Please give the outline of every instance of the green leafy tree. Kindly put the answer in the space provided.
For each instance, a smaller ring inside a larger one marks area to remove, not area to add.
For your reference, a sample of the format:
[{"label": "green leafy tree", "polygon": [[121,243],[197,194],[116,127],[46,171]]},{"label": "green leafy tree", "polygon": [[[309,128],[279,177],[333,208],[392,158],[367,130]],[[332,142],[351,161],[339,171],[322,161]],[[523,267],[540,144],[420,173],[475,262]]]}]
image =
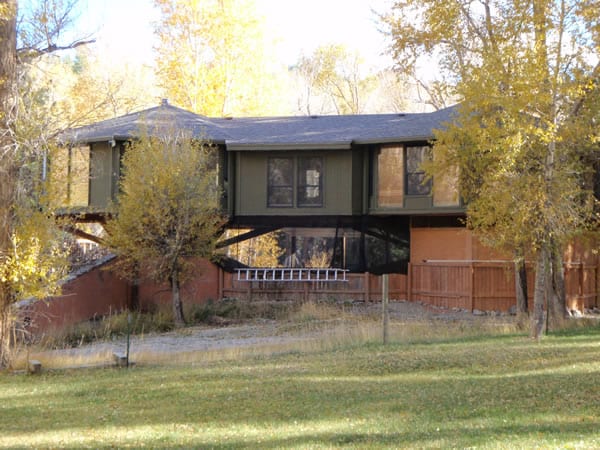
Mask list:
[{"label": "green leafy tree", "polygon": [[141,273],[158,282],[169,282],[171,287],[173,315],[177,326],[184,325],[184,319],[180,286],[191,271],[190,258],[213,256],[216,240],[223,225],[223,219],[219,212],[219,193],[216,185],[215,148],[206,143],[192,139],[188,133],[174,127],[151,131],[153,135],[149,136],[147,131],[127,149],[123,158],[123,175],[115,218],[107,224],[107,243],[119,256],[118,263],[124,274],[134,279]]},{"label": "green leafy tree", "polygon": [[157,78],[166,95],[173,103],[197,113],[216,117],[234,115],[259,115],[279,113],[280,93],[279,69],[269,51],[269,42],[263,37],[264,21],[257,15],[253,0],[154,0],[162,15],[155,29],[159,39],[157,62]]},{"label": "green leafy tree", "polygon": [[560,255],[565,243],[592,221],[593,196],[588,182],[592,161],[597,160],[599,98],[598,83],[600,72],[598,61],[600,42],[600,4],[590,1],[511,0],[451,1],[406,0],[395,2],[392,11],[386,18],[393,40],[392,50],[397,65],[402,71],[413,72],[423,57],[437,58],[448,85],[462,101],[456,121],[436,133],[435,151],[439,163],[431,172],[435,174],[451,166],[459,167],[461,195],[468,201],[468,223],[488,244],[535,258],[536,279],[531,331],[532,337],[539,338],[543,331],[545,298],[556,321],[565,315],[563,270]]}]

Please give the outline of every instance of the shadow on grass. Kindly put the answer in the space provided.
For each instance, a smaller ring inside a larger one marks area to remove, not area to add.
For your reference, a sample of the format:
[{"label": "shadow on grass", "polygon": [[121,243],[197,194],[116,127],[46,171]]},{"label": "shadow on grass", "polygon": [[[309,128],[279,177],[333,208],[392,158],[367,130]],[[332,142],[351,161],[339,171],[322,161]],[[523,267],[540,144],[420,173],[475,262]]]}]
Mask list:
[{"label": "shadow on grass", "polygon": [[[600,356],[598,333],[585,331],[562,338],[553,338],[540,345],[517,338],[488,338],[448,345],[366,345],[308,355],[300,353],[192,367],[147,367],[126,371],[114,369],[71,371],[44,374],[38,377],[0,377],[0,427],[6,436],[36,436],[43,439],[55,432],[87,429],[99,435],[111,427],[156,428],[160,439],[132,441],[132,445],[178,446],[171,438],[173,425],[192,423],[201,430],[182,436],[182,447],[262,448],[285,447],[464,447],[506,442],[527,448],[539,442],[550,447],[581,440],[589,447],[600,446],[597,430],[600,425],[600,398],[597,384]],[[259,433],[261,438],[232,436],[228,431],[249,425]],[[206,424],[221,429],[210,438],[201,433]],[[120,445],[128,445],[126,428],[122,429]],[[334,423],[336,429],[332,432],[319,424]],[[285,429],[299,436],[286,436],[277,429]],[[111,445],[98,442],[93,446]]]},{"label": "shadow on grass", "polygon": [[[229,441],[225,444],[197,441],[189,443],[197,445],[208,445],[212,448],[329,448],[343,447],[358,448],[430,448],[450,447],[458,448],[482,445],[493,448],[521,448],[529,446],[552,446],[559,442],[580,442],[583,436],[596,437],[599,421],[580,424],[575,424],[566,422],[550,424],[529,425],[525,426],[511,425],[482,428],[433,429],[422,431],[392,432],[350,432],[307,434],[287,438],[271,439]],[[600,445],[600,440],[594,441]]]}]

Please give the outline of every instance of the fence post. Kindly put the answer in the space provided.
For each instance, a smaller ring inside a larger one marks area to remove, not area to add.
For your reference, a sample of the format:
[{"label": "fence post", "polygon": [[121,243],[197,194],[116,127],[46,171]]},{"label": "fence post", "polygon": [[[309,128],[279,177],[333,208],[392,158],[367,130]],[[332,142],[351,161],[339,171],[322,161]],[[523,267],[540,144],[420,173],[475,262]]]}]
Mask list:
[{"label": "fence post", "polygon": [[470,306],[471,312],[473,312],[475,308],[474,302],[475,302],[474,298],[475,278],[475,267],[473,261],[471,261],[470,264],[470,285],[469,296]]},{"label": "fence post", "polygon": [[370,292],[370,276],[369,272],[365,272],[363,276],[363,282],[364,284],[363,288],[364,298],[365,302],[369,302],[371,301]]},{"label": "fence post", "polygon": [[382,310],[383,332],[383,343],[384,345],[388,343],[389,314],[389,308],[388,310],[389,302],[389,278],[388,274],[383,274],[382,279]]},{"label": "fence post", "polygon": [[578,279],[579,285],[579,298],[577,304],[578,307],[581,306],[580,311],[584,314],[585,308],[586,296],[586,292],[584,288],[585,273],[585,266],[583,261],[580,262],[580,267]]},{"label": "fence post", "polygon": [[223,299],[224,285],[224,270],[223,268],[218,266],[218,275],[217,300],[221,300]]},{"label": "fence post", "polygon": [[594,268],[595,278],[595,295],[594,306],[597,307],[599,306],[600,294],[599,283],[600,285],[600,265],[597,260]]},{"label": "fence post", "polygon": [[412,302],[412,297],[413,299],[412,292],[412,284],[413,286],[412,279],[413,272],[412,269],[412,265],[409,261],[408,265],[407,276],[407,300],[408,302]]}]

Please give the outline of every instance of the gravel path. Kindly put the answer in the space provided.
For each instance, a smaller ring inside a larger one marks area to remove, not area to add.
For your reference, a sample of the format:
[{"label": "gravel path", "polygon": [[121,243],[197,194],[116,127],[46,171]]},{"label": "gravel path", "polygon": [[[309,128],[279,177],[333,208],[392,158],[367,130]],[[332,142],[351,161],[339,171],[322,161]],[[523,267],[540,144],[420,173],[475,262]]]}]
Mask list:
[{"label": "gravel path", "polygon": [[[207,351],[291,343],[315,338],[328,332],[331,327],[317,327],[307,334],[306,326],[295,326],[287,322],[280,322],[273,320],[260,319],[245,323],[220,327],[196,326],[159,334],[150,334],[130,337],[130,349],[133,360],[136,354],[151,352],[155,354],[171,354],[188,352]],[[465,311],[441,309],[405,301],[394,301],[389,303],[390,321],[413,321],[442,320],[448,322],[482,320],[482,318]],[[47,351],[42,354],[51,357],[84,358],[91,355],[125,353],[127,344],[125,337],[113,341],[88,344],[75,348]],[[348,313],[379,318],[381,314],[381,303],[372,303],[356,302],[344,307],[344,311]],[[510,316],[503,316],[502,319],[511,320]]]}]

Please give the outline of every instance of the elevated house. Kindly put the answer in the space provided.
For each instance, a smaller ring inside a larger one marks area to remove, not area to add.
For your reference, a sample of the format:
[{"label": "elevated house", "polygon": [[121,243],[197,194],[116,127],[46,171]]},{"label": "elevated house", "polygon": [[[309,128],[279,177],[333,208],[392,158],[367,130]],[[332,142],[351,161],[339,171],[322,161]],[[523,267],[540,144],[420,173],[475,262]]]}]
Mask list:
[{"label": "elevated house", "polygon": [[[483,247],[464,225],[465,209],[458,194],[456,177],[450,174],[443,179],[427,180],[421,166],[423,161],[433,157],[430,144],[434,131],[452,119],[453,107],[431,113],[241,118],[208,118],[175,107],[164,101],[160,106],[69,131],[64,137],[64,170],[69,174],[63,190],[65,211],[81,220],[102,222],[109,212],[108,206],[117,196],[121,157],[128,141],[135,140],[143,126],[151,131],[161,124],[172,123],[191,132],[195,137],[215,143],[219,163],[218,180],[223,192],[222,204],[230,228],[251,229],[235,239],[245,239],[278,229],[285,229],[293,236],[322,236],[332,239],[334,249],[331,266],[357,274],[360,283],[346,277],[346,292],[367,299],[377,298],[377,280],[365,274],[394,273],[392,295],[442,306],[486,310],[508,310],[515,302],[511,261]],[[567,253],[569,300],[572,307],[582,308],[597,305],[598,262],[583,249],[572,248]],[[252,295],[275,286],[221,273],[216,297]],[[278,286],[275,292],[284,296],[285,287]],[[224,241],[222,245],[235,245],[235,240]],[[293,244],[288,251],[293,254],[298,250]],[[297,291],[307,295],[305,286]]]}]

